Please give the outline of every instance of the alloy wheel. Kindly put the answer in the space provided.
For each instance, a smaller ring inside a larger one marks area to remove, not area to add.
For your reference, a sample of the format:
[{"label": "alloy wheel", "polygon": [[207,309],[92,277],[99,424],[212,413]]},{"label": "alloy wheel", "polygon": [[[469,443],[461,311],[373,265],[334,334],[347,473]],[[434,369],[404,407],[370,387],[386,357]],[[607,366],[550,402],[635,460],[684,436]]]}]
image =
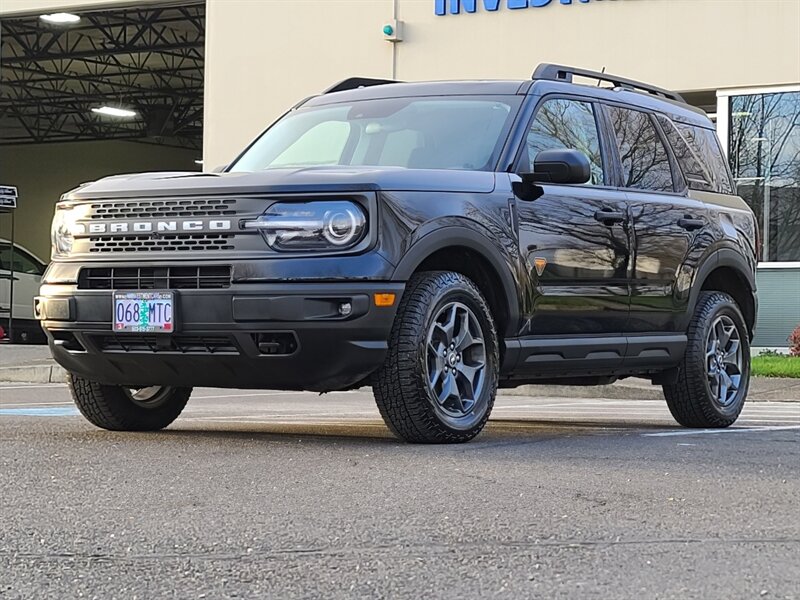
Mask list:
[{"label": "alloy wheel", "polygon": [[706,364],[708,381],[714,401],[721,407],[729,407],[734,401],[742,384],[743,370],[743,362],[741,336],[738,328],[732,318],[726,315],[721,315],[715,319],[710,329],[706,346]]},{"label": "alloy wheel", "polygon": [[436,411],[450,420],[463,418],[474,412],[481,413],[479,404],[485,382],[487,357],[485,344],[479,322],[472,310],[461,302],[449,302],[440,309],[429,328],[426,351],[427,363],[427,381],[430,394]]}]

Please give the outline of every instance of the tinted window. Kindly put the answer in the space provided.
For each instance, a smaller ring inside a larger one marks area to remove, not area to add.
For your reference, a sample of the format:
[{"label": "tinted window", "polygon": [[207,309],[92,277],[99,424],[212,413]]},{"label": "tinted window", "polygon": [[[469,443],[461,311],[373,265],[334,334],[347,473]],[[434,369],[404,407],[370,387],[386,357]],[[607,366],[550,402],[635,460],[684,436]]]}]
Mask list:
[{"label": "tinted window", "polygon": [[321,123],[311,128],[298,138],[295,143],[288,147],[274,159],[271,166],[275,168],[284,166],[305,165],[319,165],[336,164],[341,157],[350,134],[351,127],[345,122],[330,121]]},{"label": "tinted window", "polygon": [[670,119],[662,115],[658,115],[657,119],[662,128],[682,170],[689,188],[704,191],[715,191],[716,188],[711,177],[698,156],[691,148]]},{"label": "tinted window", "polygon": [[[37,275],[42,275],[44,271],[44,267],[35,259],[26,252],[17,248],[14,250],[14,271],[18,273]],[[10,271],[11,263],[11,249],[9,244],[2,244],[0,247],[0,270]]]},{"label": "tinted window", "polygon": [[289,113],[261,136],[232,167],[231,171],[257,171],[267,169],[325,165],[382,166],[427,169],[487,170],[494,169],[501,148],[520,103],[520,97],[456,96],[452,97],[416,97],[367,100],[323,106],[304,107]]},{"label": "tinted window", "polygon": [[609,106],[609,112],[616,139],[622,166],[623,182],[626,187],[658,191],[673,191],[674,187],[673,179],[667,151],[650,117],[647,113],[617,107]]},{"label": "tinted window", "polygon": [[695,153],[703,162],[707,169],[714,190],[727,195],[734,192],[726,162],[723,155],[719,141],[715,132],[711,130],[678,122],[676,126],[683,137]]},{"label": "tinted window", "polygon": [[604,178],[599,136],[593,106],[589,103],[564,99],[546,100],[539,108],[527,137],[527,147],[531,172],[535,157],[540,151],[558,149],[573,149],[581,151],[589,158],[591,166],[591,185],[603,185]]}]

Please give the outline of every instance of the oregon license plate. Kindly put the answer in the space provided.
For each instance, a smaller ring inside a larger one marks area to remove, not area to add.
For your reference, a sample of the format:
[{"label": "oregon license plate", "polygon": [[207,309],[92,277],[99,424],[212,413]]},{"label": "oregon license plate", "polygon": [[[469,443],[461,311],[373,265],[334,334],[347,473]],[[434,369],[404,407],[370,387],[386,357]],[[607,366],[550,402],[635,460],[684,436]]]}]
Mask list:
[{"label": "oregon license plate", "polygon": [[119,332],[160,333],[170,333],[174,331],[175,324],[174,297],[174,292],[131,291],[127,292],[114,292],[114,331]]}]

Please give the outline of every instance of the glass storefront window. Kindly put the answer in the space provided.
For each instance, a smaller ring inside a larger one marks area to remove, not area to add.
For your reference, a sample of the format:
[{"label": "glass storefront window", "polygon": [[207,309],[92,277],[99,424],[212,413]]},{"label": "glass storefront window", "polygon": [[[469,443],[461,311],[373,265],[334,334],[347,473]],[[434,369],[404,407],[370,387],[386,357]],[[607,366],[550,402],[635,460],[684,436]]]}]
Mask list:
[{"label": "glass storefront window", "polygon": [[800,92],[789,92],[730,96],[729,103],[728,155],[733,176],[738,188],[738,194],[746,200],[756,214],[761,232],[763,261],[800,261]]}]

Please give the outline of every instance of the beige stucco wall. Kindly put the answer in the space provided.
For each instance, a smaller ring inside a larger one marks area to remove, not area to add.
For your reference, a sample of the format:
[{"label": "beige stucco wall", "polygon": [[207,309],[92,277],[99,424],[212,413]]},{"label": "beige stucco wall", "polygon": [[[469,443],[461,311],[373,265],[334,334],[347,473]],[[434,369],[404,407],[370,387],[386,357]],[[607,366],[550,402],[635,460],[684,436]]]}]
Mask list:
[{"label": "beige stucco wall", "polygon": [[453,77],[526,77],[538,62],[556,62],[622,74],[683,91],[745,85],[788,83],[800,80],[800,0],[619,0],[562,5],[555,0],[545,7],[520,10],[501,9],[496,12],[439,16],[433,14],[433,0],[399,0],[399,17],[408,23],[408,35],[400,50],[398,76],[418,78]]},{"label": "beige stucco wall", "polygon": [[[477,14],[434,16],[434,0],[397,0],[398,17],[405,22],[405,40],[396,46],[396,77],[409,80],[466,78],[528,78],[538,62],[557,62],[612,72],[682,91],[800,82],[800,0],[610,0],[564,5],[555,0],[545,7],[511,11],[504,6],[496,12],[486,13],[480,0]],[[392,75],[392,45],[382,39],[381,26],[393,17],[393,0],[208,0],[208,28],[205,146],[206,166],[227,162],[266,125],[301,98],[318,92],[334,81],[353,75],[384,77]]]},{"label": "beige stucco wall", "polygon": [[336,81],[356,74],[383,78],[391,76],[392,48],[382,37],[381,26],[392,14],[392,0],[335,0],[309,1],[209,0],[207,4],[207,44],[205,118],[205,165],[210,168],[229,161],[267,124],[303,98],[318,93]]}]

